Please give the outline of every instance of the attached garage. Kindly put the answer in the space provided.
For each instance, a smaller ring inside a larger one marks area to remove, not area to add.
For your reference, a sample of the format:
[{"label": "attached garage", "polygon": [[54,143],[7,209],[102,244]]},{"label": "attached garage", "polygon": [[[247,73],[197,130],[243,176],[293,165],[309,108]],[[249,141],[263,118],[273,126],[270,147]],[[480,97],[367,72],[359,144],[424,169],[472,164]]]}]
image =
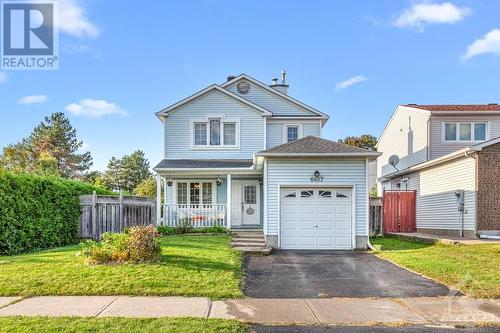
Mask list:
[{"label": "attached garage", "polygon": [[352,190],[347,188],[321,187],[302,187],[298,188],[282,188],[280,195],[280,221],[281,249],[321,249],[348,250],[352,249],[352,229],[353,224],[352,215]]}]

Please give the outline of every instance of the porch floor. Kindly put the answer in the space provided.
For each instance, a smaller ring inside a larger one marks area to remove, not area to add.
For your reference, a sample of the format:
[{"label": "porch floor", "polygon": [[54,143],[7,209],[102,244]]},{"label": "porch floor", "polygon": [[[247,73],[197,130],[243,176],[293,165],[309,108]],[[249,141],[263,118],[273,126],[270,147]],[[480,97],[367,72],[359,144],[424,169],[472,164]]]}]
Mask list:
[{"label": "porch floor", "polygon": [[474,238],[476,239],[468,238],[464,238],[452,236],[445,236],[414,232],[416,233],[389,233],[387,234],[404,240],[417,241],[427,243],[440,243],[450,245],[458,244],[467,245],[481,244],[490,243],[500,243],[500,240],[490,239],[484,239]]}]

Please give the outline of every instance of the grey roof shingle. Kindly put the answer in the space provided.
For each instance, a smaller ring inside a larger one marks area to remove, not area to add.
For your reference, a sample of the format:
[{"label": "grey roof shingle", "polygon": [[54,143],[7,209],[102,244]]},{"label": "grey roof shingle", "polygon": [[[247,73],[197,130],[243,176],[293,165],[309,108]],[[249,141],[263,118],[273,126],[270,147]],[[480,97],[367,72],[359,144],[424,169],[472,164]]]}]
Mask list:
[{"label": "grey roof shingle", "polygon": [[259,152],[258,155],[277,154],[319,154],[317,155],[326,154],[369,154],[378,155],[378,153],[367,149],[352,146],[345,144],[313,136],[307,136],[300,139],[287,143],[265,150]]},{"label": "grey roof shingle", "polygon": [[180,169],[193,168],[247,168],[253,166],[253,160],[249,159],[187,159],[164,159],[153,169],[174,169],[178,168]]}]

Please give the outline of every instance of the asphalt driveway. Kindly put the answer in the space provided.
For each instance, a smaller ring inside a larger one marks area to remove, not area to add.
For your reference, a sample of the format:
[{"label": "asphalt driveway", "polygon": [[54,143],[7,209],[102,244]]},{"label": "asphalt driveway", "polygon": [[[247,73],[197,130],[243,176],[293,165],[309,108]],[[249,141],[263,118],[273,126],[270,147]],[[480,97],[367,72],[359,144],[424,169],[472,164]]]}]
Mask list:
[{"label": "asphalt driveway", "polygon": [[450,295],[450,290],[446,286],[425,278],[368,253],[351,251],[278,251],[269,256],[248,255],[245,259],[244,268],[244,292],[246,296],[257,298],[310,298],[333,297],[425,297]]}]

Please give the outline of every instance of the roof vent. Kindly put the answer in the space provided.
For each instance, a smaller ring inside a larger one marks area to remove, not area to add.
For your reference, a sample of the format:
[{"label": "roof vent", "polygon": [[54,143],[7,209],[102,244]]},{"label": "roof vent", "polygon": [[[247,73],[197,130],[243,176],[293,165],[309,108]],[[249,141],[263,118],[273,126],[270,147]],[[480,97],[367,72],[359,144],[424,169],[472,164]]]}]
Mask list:
[{"label": "roof vent", "polygon": [[490,103],[487,105],[494,106],[498,105],[498,103]]},{"label": "roof vent", "polygon": [[414,103],[409,103],[407,105],[411,106],[415,106],[418,104]]},{"label": "roof vent", "polygon": [[227,81],[230,81],[234,79],[235,78],[237,77],[233,75],[229,75],[228,77],[227,75]]},{"label": "roof vent", "polygon": [[272,81],[271,85],[274,86],[278,84],[278,78],[273,78]]}]

